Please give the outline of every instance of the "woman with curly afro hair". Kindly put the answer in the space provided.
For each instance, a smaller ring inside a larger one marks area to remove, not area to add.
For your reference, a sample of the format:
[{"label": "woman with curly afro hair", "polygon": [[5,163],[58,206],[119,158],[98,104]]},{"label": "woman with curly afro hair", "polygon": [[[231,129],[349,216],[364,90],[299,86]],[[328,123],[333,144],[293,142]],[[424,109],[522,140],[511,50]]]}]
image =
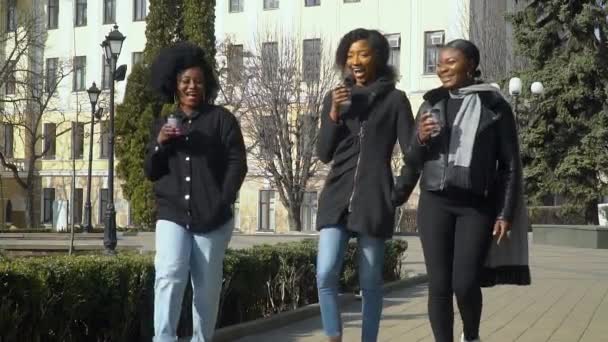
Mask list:
[{"label": "woman with curly afro hair", "polygon": [[212,104],[219,86],[213,69],[206,60],[204,51],[193,43],[181,42],[160,51],[156,59],[151,66],[151,87],[164,102],[175,100],[178,109],[168,119],[159,118],[153,127],[152,136],[147,148],[144,168],[146,176],[154,183],[154,191],[157,204],[154,318],[155,341],[177,341],[176,333],[184,291],[188,280],[192,281],[193,295],[193,341],[211,341],[216,323],[219,299],[223,275],[223,260],[234,226],[232,207],[247,172],[245,147],[240,127],[234,115],[224,108]]}]

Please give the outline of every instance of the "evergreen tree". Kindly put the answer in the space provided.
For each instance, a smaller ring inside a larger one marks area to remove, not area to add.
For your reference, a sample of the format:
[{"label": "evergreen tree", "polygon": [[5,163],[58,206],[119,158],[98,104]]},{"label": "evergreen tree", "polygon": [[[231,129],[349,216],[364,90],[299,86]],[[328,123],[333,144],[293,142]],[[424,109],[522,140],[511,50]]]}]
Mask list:
[{"label": "evergreen tree", "polygon": [[522,127],[521,133],[522,153],[528,194],[533,202],[537,203],[546,195],[561,194],[566,202],[564,207],[567,211],[583,213],[587,223],[597,223],[597,204],[601,196],[608,193],[608,101],[608,33],[606,0],[565,1],[561,0],[537,0],[531,2],[521,11],[512,16],[516,44],[519,52],[530,61],[531,67],[520,74],[525,85],[533,81],[542,81],[546,89],[544,96],[534,103],[534,109],[520,111],[518,119]]},{"label": "evergreen tree", "polygon": [[123,103],[117,107],[116,124],[117,139],[116,154],[118,159],[117,174],[123,180],[122,188],[126,198],[130,201],[135,221],[146,227],[153,227],[155,215],[155,206],[151,183],[145,177],[143,171],[143,163],[145,147],[150,137],[150,128],[155,118],[172,109],[173,106],[160,103],[157,96],[148,89],[150,75],[149,66],[162,48],[182,40],[190,40],[209,52],[208,58],[215,59],[214,12],[215,0],[150,0],[146,31],[146,41],[143,64],[135,65],[128,79],[127,87]]}]

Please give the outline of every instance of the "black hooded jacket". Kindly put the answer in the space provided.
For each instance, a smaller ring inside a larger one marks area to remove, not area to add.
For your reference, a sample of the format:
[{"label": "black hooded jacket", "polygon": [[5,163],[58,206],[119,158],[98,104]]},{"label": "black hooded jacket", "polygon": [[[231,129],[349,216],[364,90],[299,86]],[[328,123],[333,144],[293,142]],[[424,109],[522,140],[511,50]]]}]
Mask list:
[{"label": "black hooded jacket", "polygon": [[337,123],[331,120],[329,113],[331,109],[331,93],[325,97],[321,120],[321,127],[317,144],[317,154],[323,163],[332,163],[323,190],[320,194],[317,221],[318,229],[333,225],[343,225],[350,231],[382,238],[389,238],[393,235],[395,207],[405,202],[415,186],[418,177],[413,168],[403,168],[395,183],[391,167],[391,160],[397,138],[402,150],[406,150],[414,130],[414,120],[409,102],[404,92],[395,89],[395,82],[380,78],[368,86],[352,88],[352,104],[349,109],[341,115],[341,120]]}]

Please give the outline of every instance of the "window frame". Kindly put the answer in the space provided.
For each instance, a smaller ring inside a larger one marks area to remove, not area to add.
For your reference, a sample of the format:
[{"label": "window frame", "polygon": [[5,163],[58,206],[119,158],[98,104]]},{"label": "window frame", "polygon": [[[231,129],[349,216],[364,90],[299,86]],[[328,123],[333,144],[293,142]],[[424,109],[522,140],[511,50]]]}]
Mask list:
[{"label": "window frame", "polygon": [[146,0],[134,0],[133,5],[133,21],[136,22],[141,21],[145,21],[147,17],[148,11],[147,9],[148,5],[148,1]]},{"label": "window frame", "polygon": [[[309,39],[304,39],[302,47],[302,78],[305,82],[310,83],[317,82],[320,80],[321,72],[322,42],[320,38],[311,38]],[[313,63],[314,71],[308,64],[307,58],[312,58]],[[317,47],[317,51],[307,52],[307,47]]]},{"label": "window frame", "polygon": [[[42,224],[53,224],[54,215],[53,210],[53,205],[55,201],[55,188],[43,188],[42,195]],[[48,213],[47,211],[48,208]]]},{"label": "window frame", "polygon": [[[58,69],[59,59],[55,57],[51,58],[47,58],[45,62],[45,80],[44,91],[48,94],[51,90],[49,86],[51,85],[56,88],[57,78],[57,73]],[[52,70],[48,68],[53,65]]]},{"label": "window frame", "polygon": [[16,75],[17,71],[16,69],[17,65],[16,61],[12,60],[8,62],[9,64],[9,69],[6,75],[6,79],[5,83],[4,88],[5,95],[14,95],[16,94],[17,86],[17,79]]},{"label": "window frame", "polygon": [[[424,31],[424,45],[423,54],[424,52],[423,61],[423,75],[435,75],[438,61],[438,55],[440,47],[445,43],[445,30],[435,30],[431,31]],[[441,33],[443,37],[442,40],[442,44],[436,44],[434,45],[427,42],[430,40],[433,34],[437,34]],[[429,53],[431,49],[434,54],[435,63],[429,64],[431,62],[429,57]],[[428,68],[431,66],[432,70]]]},{"label": "window frame", "polygon": [[49,30],[58,29],[59,9],[59,0],[48,0],[47,3],[47,29]]},{"label": "window frame", "polygon": [[52,122],[47,122],[43,124],[43,133],[44,131],[43,139],[43,148],[42,146],[43,159],[48,160],[55,160],[56,158],[57,128],[57,124]]},{"label": "window frame", "polygon": [[109,157],[109,123],[106,119],[105,121],[101,121],[100,127],[99,150],[99,158],[97,159],[108,159]]},{"label": "window frame", "polygon": [[72,156],[73,159],[84,159],[84,136],[85,122],[78,122],[72,121],[72,132],[71,136]]},{"label": "window frame", "polygon": [[[271,232],[276,231],[276,191],[273,189],[260,189],[258,197],[258,225],[257,230],[263,232]],[[267,209],[266,210],[268,227],[264,227],[263,210]],[[267,201],[265,199],[263,194],[268,194]]]},{"label": "window frame", "polygon": [[313,7],[320,6],[321,4],[321,0],[304,0],[304,6],[307,7]]},{"label": "window frame", "polygon": [[[229,0],[228,6],[229,8],[228,9],[229,13],[240,13],[244,12],[244,0]],[[236,2],[236,6],[233,5],[235,5],[234,2]]]},{"label": "window frame", "polygon": [[[99,225],[104,225],[105,223],[105,214],[107,210],[107,206],[109,201],[109,196],[110,196],[108,188],[100,188],[99,191],[98,204],[99,206],[97,221]],[[105,201],[104,199],[105,196]]]},{"label": "window frame", "polygon": [[14,158],[14,125],[7,123],[2,123],[2,137],[3,141],[2,146],[2,153],[5,158]]},{"label": "window frame", "polygon": [[73,83],[72,92],[86,91],[86,70],[87,60],[86,56],[75,56],[73,62]]},{"label": "window frame", "polygon": [[6,18],[6,32],[16,32],[17,28],[17,1],[15,0],[7,0]]},{"label": "window frame", "polygon": [[[103,0],[103,23],[104,25],[115,24],[116,22],[116,0]],[[111,7],[108,6],[110,5]]]},{"label": "window frame", "polygon": [[87,26],[87,18],[88,4],[88,0],[74,0],[75,11],[74,14],[74,26],[77,27],[82,27]]},{"label": "window frame", "polygon": [[280,4],[279,1],[280,0],[263,0],[263,10],[275,10],[279,9]]}]

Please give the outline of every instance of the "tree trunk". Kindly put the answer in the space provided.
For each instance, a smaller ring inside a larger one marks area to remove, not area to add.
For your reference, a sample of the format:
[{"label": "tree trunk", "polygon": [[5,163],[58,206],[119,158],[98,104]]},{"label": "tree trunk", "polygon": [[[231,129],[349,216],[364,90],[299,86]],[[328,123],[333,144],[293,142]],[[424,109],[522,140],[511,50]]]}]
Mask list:
[{"label": "tree trunk", "polygon": [[34,219],[34,193],[32,184],[28,184],[28,187],[24,190],[26,191],[25,202],[25,220],[26,228],[28,229],[32,229],[34,225],[35,220]]},{"label": "tree trunk", "polygon": [[592,202],[587,204],[587,205],[585,209],[585,219],[588,225],[589,224],[594,225],[598,225],[599,223],[598,212],[597,203],[598,202],[594,201]]},{"label": "tree trunk", "polygon": [[302,231],[302,225],[300,212],[301,210],[301,203],[292,203],[289,205],[288,214],[289,230],[292,231]]}]

